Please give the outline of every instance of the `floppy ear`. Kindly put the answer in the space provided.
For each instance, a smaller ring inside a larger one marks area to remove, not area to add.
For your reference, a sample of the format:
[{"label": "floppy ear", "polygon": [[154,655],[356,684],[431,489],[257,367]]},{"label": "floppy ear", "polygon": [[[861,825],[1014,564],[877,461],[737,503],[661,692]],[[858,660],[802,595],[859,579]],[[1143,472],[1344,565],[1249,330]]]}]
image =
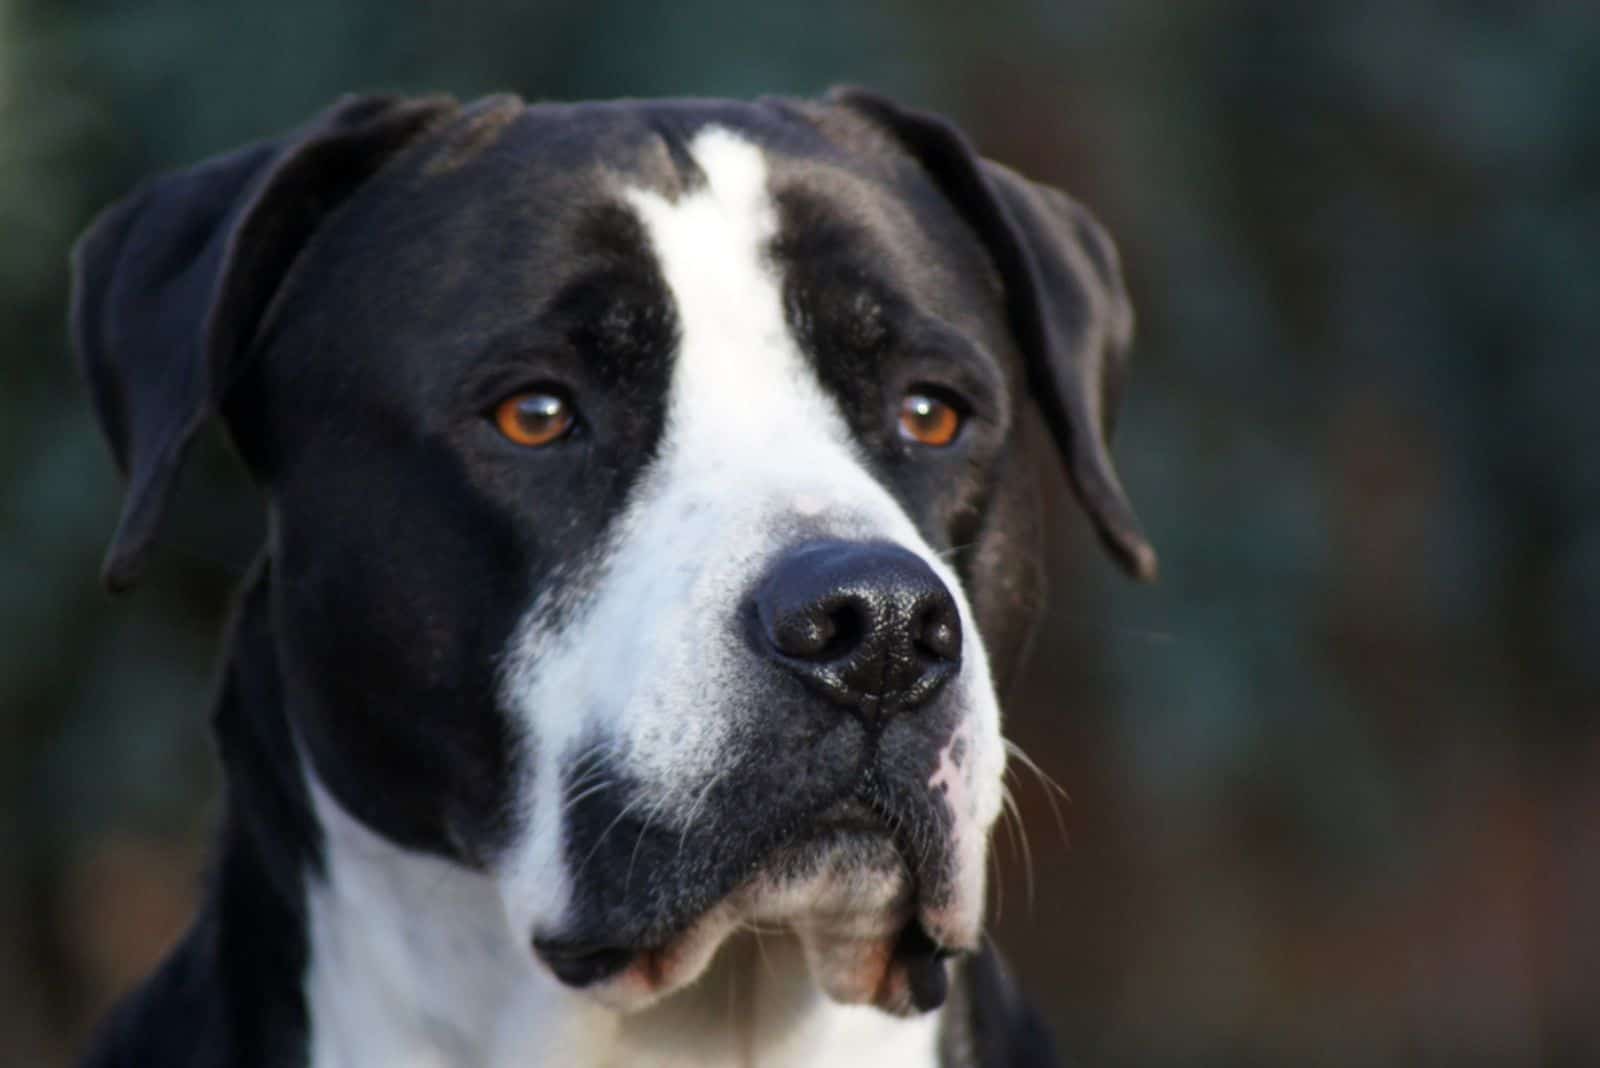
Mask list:
[{"label": "floppy ear", "polygon": [[129,588],[137,577],[194,433],[218,409],[283,278],[319,224],[384,163],[456,105],[446,98],[346,97],[304,128],[282,139],[257,144],[156,180],[102,213],[72,251],[71,339],[97,415],[128,485],[123,510],[101,573],[112,590]]},{"label": "floppy ear", "polygon": [[999,272],[1006,295],[1008,317],[1022,355],[1030,390],[1066,463],[1072,486],[1107,548],[1125,570],[1141,581],[1155,579],[1157,556],[1143,534],[1112,463],[1109,450],[1134,322],[1113,244],[1087,210],[1057,190],[1033,182],[977,155],[959,131],[940,117],[902,107],[872,92],[848,88],[833,91],[828,99],[857,111],[891,134],[922,167],[981,239]]}]

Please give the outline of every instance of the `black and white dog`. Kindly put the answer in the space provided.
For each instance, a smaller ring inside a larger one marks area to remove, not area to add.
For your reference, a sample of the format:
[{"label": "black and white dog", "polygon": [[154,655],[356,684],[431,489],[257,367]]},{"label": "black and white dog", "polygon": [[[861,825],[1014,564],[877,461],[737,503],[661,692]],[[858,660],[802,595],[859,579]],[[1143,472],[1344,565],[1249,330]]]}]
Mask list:
[{"label": "black and white dog", "polygon": [[227,780],[225,819],[203,910],[163,965],[103,1026],[89,1063],[146,1066],[1032,1065],[1048,1062],[1050,1045],[981,938],[988,836],[1002,804],[1003,747],[996,690],[1018,661],[1040,597],[1036,473],[1020,429],[1035,403],[1102,538],[1128,571],[1148,578],[1155,566],[1107,456],[1131,320],[1112,243],[1073,200],[977,157],[951,126],[866,93],[846,90],[821,101],[687,101],[525,106],[520,100],[349,98],[298,132],[160,179],[105,213],[75,251],[74,341],[96,410],[130,486],[105,573],[113,588],[133,582],[196,430],[216,414],[270,502],[268,540],[235,612],[214,720]]}]

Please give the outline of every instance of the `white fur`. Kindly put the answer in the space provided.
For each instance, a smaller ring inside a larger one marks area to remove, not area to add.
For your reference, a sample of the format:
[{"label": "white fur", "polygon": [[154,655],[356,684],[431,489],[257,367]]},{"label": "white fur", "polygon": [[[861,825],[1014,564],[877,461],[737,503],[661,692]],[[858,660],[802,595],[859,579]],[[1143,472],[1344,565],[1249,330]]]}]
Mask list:
[{"label": "white fur", "polygon": [[568,991],[536,965],[528,946],[507,927],[493,881],[448,862],[402,849],[368,829],[344,811],[310,775],[314,807],[325,836],[325,877],[311,879],[307,891],[311,952],[306,983],[313,1068],[453,1068],[458,1065],[589,1064],[590,1043],[611,1024],[608,1014]]},{"label": "white fur", "polygon": [[664,1000],[640,1002],[623,1014],[563,987],[542,969],[528,946],[533,933],[559,930],[572,899],[562,853],[562,778],[580,746],[601,737],[654,799],[649,817],[672,829],[696,817],[695,802],[724,764],[725,734],[745,695],[745,650],[731,623],[741,597],[799,518],[830,536],[892,541],[922,556],[955,594],[967,636],[962,671],[949,688],[963,703],[967,755],[959,769],[946,759],[938,770],[960,828],[960,889],[949,927],[975,936],[982,912],[984,847],[999,808],[1003,750],[987,661],[958,578],[930,549],[902,509],[864,467],[842,415],[822,388],[787,327],[776,270],[765,252],[777,227],[762,152],[727,131],[709,127],[690,146],[707,184],[672,200],[647,189],[618,190],[648,233],[682,327],[661,447],[597,554],[582,603],[563,604],[561,628],[546,626],[552,605],[533,605],[505,657],[504,686],[536,765],[518,805],[519,839],[491,878],[402,851],[365,831],[318,790],[318,811],[330,833],[327,879],[311,885],[313,1062],[319,1068],[365,1065],[817,1065],[898,1068],[934,1064],[938,1013],[908,1020],[829,1001],[818,991],[792,938],[755,948],[741,935],[674,981]]}]

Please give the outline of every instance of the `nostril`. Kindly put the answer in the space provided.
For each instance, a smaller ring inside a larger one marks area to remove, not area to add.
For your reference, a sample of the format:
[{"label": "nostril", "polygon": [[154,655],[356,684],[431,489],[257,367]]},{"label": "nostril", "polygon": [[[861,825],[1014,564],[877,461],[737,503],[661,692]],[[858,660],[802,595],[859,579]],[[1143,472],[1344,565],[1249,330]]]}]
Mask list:
[{"label": "nostril", "polygon": [[962,641],[959,617],[954,605],[946,598],[937,598],[921,612],[914,628],[915,640],[918,650],[936,659],[952,661],[960,658]]},{"label": "nostril", "polygon": [[797,607],[768,602],[760,606],[759,612],[773,645],[783,655],[801,660],[828,662],[845,658],[862,643],[870,626],[865,608],[852,596],[840,595]]},{"label": "nostril", "polygon": [[829,614],[817,611],[778,613],[774,619],[771,613],[763,611],[763,621],[774,645],[783,655],[803,659],[812,659],[821,655],[834,640],[837,632],[836,624]]},{"label": "nostril", "polygon": [[758,605],[762,624],[776,649],[787,657],[822,662],[845,659],[860,646],[872,626],[869,609],[858,596],[836,591],[834,595],[794,604],[783,598],[769,598]]},{"label": "nostril", "polygon": [[817,653],[817,659],[830,660],[842,659],[862,644],[868,629],[867,616],[861,605],[850,599],[845,599],[831,609],[828,614],[829,629],[833,632],[830,639]]}]

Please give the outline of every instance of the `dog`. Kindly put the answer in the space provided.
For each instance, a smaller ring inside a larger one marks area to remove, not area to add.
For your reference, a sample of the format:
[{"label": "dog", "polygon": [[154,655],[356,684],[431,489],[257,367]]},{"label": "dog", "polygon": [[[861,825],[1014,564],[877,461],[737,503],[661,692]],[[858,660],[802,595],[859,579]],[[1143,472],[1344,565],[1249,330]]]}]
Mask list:
[{"label": "dog", "polygon": [[815,99],[527,104],[516,98],[348,97],[298,131],[158,179],[103,213],[74,249],[73,338],[82,377],[128,487],[103,574],[113,590],[135,582],[196,431],[216,417],[268,502],[267,538],[233,611],[213,717],[227,787],[212,868],[199,914],[163,963],[100,1024],[87,1064],[155,1066],[1042,1065],[1053,1043],[982,936],[987,848],[1006,761],[997,695],[1017,668],[1040,604],[1039,461],[1023,426],[1041,420],[1090,521],[1123,569],[1149,579],[1156,565],[1108,455],[1133,323],[1114,245],[1083,206],[979,156],[950,123],[859,89]]}]

